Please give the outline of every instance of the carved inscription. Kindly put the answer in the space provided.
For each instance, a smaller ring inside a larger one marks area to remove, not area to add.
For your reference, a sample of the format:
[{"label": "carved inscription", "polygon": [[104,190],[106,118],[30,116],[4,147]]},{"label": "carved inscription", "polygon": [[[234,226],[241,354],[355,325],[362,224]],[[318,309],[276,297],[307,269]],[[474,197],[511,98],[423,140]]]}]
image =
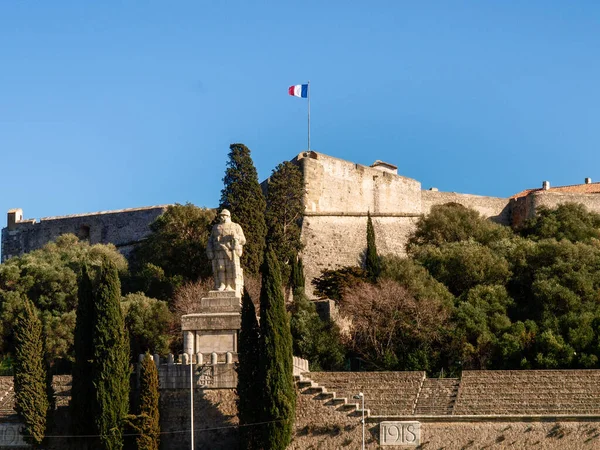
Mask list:
[{"label": "carved inscription", "polygon": [[23,439],[21,432],[22,426],[21,424],[0,424],[0,447],[30,447]]},{"label": "carved inscription", "polygon": [[420,422],[414,421],[387,421],[383,422],[380,422],[380,446],[416,446],[420,445]]},{"label": "carved inscription", "polygon": [[214,383],[214,373],[213,375],[212,367],[204,367],[199,371],[198,372],[198,378],[196,384],[198,386],[206,387],[207,386],[212,386]]}]

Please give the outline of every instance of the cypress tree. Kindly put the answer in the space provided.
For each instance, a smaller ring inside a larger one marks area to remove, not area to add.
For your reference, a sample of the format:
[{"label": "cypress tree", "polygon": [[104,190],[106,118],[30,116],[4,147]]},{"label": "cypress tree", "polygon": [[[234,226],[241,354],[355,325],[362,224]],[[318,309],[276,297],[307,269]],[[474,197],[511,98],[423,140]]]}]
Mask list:
[{"label": "cypress tree", "polygon": [[46,381],[46,370],[44,360],[44,339],[42,333],[42,324],[31,301],[27,299],[24,304],[24,308],[17,320],[14,331],[15,343],[14,374],[14,383],[16,403],[16,410],[24,425],[24,436],[26,441],[37,447],[44,439],[47,423],[47,416],[49,409],[49,402]]},{"label": "cypress tree", "polygon": [[304,294],[305,288],[305,279],[304,275],[303,262],[301,258],[292,258],[292,264],[290,282],[290,287],[291,285],[293,295],[296,296],[300,294]]},{"label": "cypress tree", "polygon": [[279,262],[283,280],[288,281],[293,260],[302,248],[301,235],[301,222],[304,210],[303,200],[304,192],[304,183],[302,173],[298,166],[291,162],[287,161],[278,165],[273,171],[267,186],[267,202],[266,219],[268,231],[267,242],[275,252]]},{"label": "cypress tree", "polygon": [[95,433],[94,423],[90,419],[93,415],[93,405],[94,387],[92,383],[93,335],[94,319],[93,314],[94,300],[92,283],[90,279],[87,265],[84,264],[78,288],[78,302],[76,312],[76,322],[74,334],[74,347],[75,359],[72,369],[72,396],[70,405],[73,431],[74,435],[91,435]]},{"label": "cypress tree", "polygon": [[95,319],[93,329],[93,347],[92,380],[95,390],[93,398],[93,414],[96,431],[100,436],[100,448],[104,450],[114,450],[121,449],[123,445],[123,424],[128,412],[129,390],[129,344],[120,305],[120,283],[117,270],[114,264],[108,260],[104,260],[101,266],[94,297],[93,314]]},{"label": "cypress tree", "polygon": [[263,394],[262,399],[262,421],[266,423],[261,427],[261,448],[265,450],[284,450],[291,441],[295,412],[296,396],[293,379],[292,340],[288,316],[285,308],[279,267],[275,253],[268,248],[262,268],[262,283],[260,299],[261,320],[260,325],[261,334],[260,339],[260,359],[258,379],[260,390]]},{"label": "cypress tree", "polygon": [[241,260],[241,265],[247,273],[254,275],[258,274],[263,256],[267,231],[265,219],[266,202],[258,180],[257,172],[250,155],[250,151],[245,145],[237,143],[230,146],[229,160],[223,180],[224,186],[221,195],[219,210],[225,208],[230,211],[232,221],[239,223],[245,232],[246,242]]},{"label": "cypress tree", "polygon": [[258,421],[261,398],[261,392],[256,386],[258,374],[259,348],[259,328],[254,305],[246,289],[245,288],[242,299],[241,328],[238,345],[238,363],[237,367],[238,379],[237,391],[238,395],[238,408],[240,448],[246,450],[260,449],[260,441],[257,435],[259,429],[253,424]]},{"label": "cypress tree", "polygon": [[160,429],[159,418],[159,389],[158,372],[156,366],[150,353],[146,353],[145,357],[141,363],[140,378],[139,420],[140,424],[139,431],[139,436],[136,438],[137,450],[158,450],[159,446]]},{"label": "cypress tree", "polygon": [[365,261],[365,269],[367,273],[367,277],[374,283],[377,281],[381,272],[381,262],[377,252],[374,229],[370,213],[368,211],[367,228],[367,245]]}]

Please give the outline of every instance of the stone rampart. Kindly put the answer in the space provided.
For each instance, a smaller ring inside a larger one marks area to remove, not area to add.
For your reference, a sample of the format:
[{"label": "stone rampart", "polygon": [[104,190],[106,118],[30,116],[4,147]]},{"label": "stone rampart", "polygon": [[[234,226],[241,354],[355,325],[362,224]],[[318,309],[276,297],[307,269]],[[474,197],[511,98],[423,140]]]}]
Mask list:
[{"label": "stone rampart", "polygon": [[302,253],[309,296],[311,292],[310,280],[321,275],[323,270],[352,265],[361,265],[366,247],[366,233],[367,213],[371,214],[375,230],[376,241],[379,254],[405,255],[405,246],[418,218],[423,214],[427,214],[433,205],[455,202],[477,210],[485,217],[506,225],[510,224],[510,199],[433,191],[422,191],[420,182],[397,174],[380,164],[369,167],[314,152],[303,152],[293,160],[302,170],[305,184],[304,205],[305,210],[302,225],[302,240],[305,246]]},{"label": "stone rampart", "polygon": [[[306,287],[311,287],[310,281],[315,277],[320,276],[322,271],[328,269],[335,269],[345,266],[357,266],[362,264],[366,247],[366,237],[367,215],[365,211],[365,214],[330,216],[304,215],[302,231],[302,240],[305,245],[302,254],[305,269]],[[382,255],[389,254],[405,255],[405,246],[409,235],[418,219],[416,215],[406,216],[393,216],[372,214],[372,220],[375,232],[378,253]]]},{"label": "stone rampart", "polygon": [[9,211],[8,216],[8,226],[2,229],[1,242],[1,261],[32,251],[39,248],[63,234],[71,233],[93,244],[101,243],[106,244],[111,243],[115,245],[119,251],[127,257],[135,246],[150,233],[149,225],[160,215],[165,211],[168,205],[128,209],[94,213],[42,218],[38,221],[34,219],[24,220],[22,210],[18,209]]},{"label": "stone rampart", "polygon": [[372,213],[413,214],[421,214],[421,200],[420,195],[421,185],[418,181],[391,173],[380,168],[369,167],[314,152],[303,152],[293,160],[299,164],[303,173],[306,190],[304,198],[305,212],[310,213],[331,214],[335,216],[339,214],[365,214],[368,210]]},{"label": "stone rampart", "polygon": [[302,224],[302,240],[305,246],[302,252],[308,291],[311,295],[310,281],[326,269],[336,269],[344,266],[361,265],[366,245],[366,235],[367,213],[371,214],[375,230],[379,254],[404,254],[407,237],[421,213],[421,186],[418,181],[390,172],[385,165],[365,166],[314,152],[303,152],[294,159],[303,172],[305,186],[304,203],[305,211]]},{"label": "stone rampart", "polygon": [[512,225],[519,226],[526,220],[534,216],[537,209],[541,206],[552,208],[565,203],[581,203],[590,211],[600,213],[600,194],[594,194],[562,193],[549,191],[540,190],[532,192],[526,196],[511,200],[511,204],[513,212],[513,216]]},{"label": "stone rampart", "polygon": [[457,193],[453,192],[442,192],[430,190],[424,190],[422,193],[422,214],[429,214],[432,206],[450,203],[456,203],[475,210],[479,212],[484,217],[504,225],[511,225],[511,216],[510,199]]}]

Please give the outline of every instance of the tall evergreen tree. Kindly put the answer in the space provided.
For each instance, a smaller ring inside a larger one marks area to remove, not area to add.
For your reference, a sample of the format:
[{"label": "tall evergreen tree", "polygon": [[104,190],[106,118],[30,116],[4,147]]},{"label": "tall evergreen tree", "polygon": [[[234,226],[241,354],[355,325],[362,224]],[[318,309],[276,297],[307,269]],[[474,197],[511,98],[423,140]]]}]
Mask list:
[{"label": "tall evergreen tree", "polygon": [[254,425],[258,420],[261,401],[261,392],[256,386],[258,371],[257,361],[259,361],[259,327],[254,306],[248,292],[245,288],[242,299],[241,328],[238,347],[238,364],[237,368],[238,378],[237,392],[238,396],[238,408],[240,447],[245,450],[259,449],[260,440],[258,435],[259,429]]},{"label": "tall evergreen tree", "polygon": [[93,313],[94,304],[93,289],[89,274],[87,265],[83,265],[78,288],[78,302],[76,312],[76,320],[74,336],[74,347],[75,359],[72,369],[72,395],[70,404],[73,430],[75,435],[92,435],[95,430],[93,421],[89,419],[93,416],[93,405],[94,387],[92,383],[93,335],[94,320]]},{"label": "tall evergreen tree", "polygon": [[140,376],[139,421],[139,434],[136,439],[137,450],[158,450],[159,446],[160,429],[159,418],[159,387],[158,372],[156,366],[150,353],[146,353],[141,365]]},{"label": "tall evergreen tree", "polygon": [[261,427],[261,448],[265,450],[284,450],[291,441],[295,413],[296,397],[293,379],[292,340],[287,312],[285,308],[279,267],[275,253],[268,248],[262,268],[262,283],[260,299],[260,328],[261,332],[260,343],[260,360],[258,377],[259,389],[263,394],[261,403],[262,407],[261,420],[266,423]]},{"label": "tall evergreen tree", "polygon": [[365,260],[365,268],[368,277],[372,282],[376,282],[381,272],[381,262],[377,252],[374,229],[371,217],[369,211],[367,222],[367,246]]},{"label": "tall evergreen tree", "polygon": [[305,279],[303,266],[303,262],[301,258],[294,257],[292,259],[292,263],[290,281],[290,285],[294,296],[304,293],[305,289]]},{"label": "tall evergreen tree", "polygon": [[229,160],[223,180],[224,187],[221,193],[220,209],[226,208],[230,211],[232,221],[239,223],[243,228],[246,239],[246,243],[241,259],[241,263],[246,273],[254,275],[258,274],[263,256],[267,231],[265,219],[266,202],[258,180],[257,172],[250,155],[250,151],[245,145],[237,143],[230,146]]},{"label": "tall evergreen tree", "polygon": [[94,297],[93,353],[92,374],[92,380],[95,388],[94,397],[94,421],[97,433],[100,437],[100,448],[104,450],[114,450],[121,449],[123,445],[123,422],[128,412],[129,390],[129,344],[120,305],[120,283],[116,267],[106,259],[101,266]]},{"label": "tall evergreen tree", "polygon": [[267,192],[267,205],[266,220],[268,229],[267,240],[275,252],[279,262],[283,280],[288,281],[293,260],[302,248],[301,235],[301,224],[304,208],[303,202],[304,188],[303,176],[298,166],[287,160],[276,167],[268,181]]},{"label": "tall evergreen tree", "polygon": [[42,324],[31,301],[26,300],[22,311],[17,320],[15,327],[14,383],[16,402],[16,410],[24,424],[24,432],[25,440],[37,447],[44,439],[47,423],[47,416],[49,408],[49,402],[46,381],[46,370],[44,360],[44,348],[42,330]]}]

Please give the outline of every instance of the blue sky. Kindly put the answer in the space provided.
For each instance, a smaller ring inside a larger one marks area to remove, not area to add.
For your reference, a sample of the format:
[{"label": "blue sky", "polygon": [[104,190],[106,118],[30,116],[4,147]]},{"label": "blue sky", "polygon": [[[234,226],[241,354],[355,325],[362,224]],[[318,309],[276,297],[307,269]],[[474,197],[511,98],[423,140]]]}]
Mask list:
[{"label": "blue sky", "polygon": [[336,1],[124,1],[0,0],[0,226],[5,226],[7,209],[21,206],[28,218],[189,201],[201,206],[217,207],[230,142],[242,142],[249,146],[261,180],[279,163],[306,149],[306,100],[287,96],[287,86],[311,80],[312,149],[366,165],[378,158],[398,165],[399,173],[443,190],[505,197],[548,180],[554,185],[582,183],[585,176],[600,182],[600,3],[592,1],[470,2]]}]

